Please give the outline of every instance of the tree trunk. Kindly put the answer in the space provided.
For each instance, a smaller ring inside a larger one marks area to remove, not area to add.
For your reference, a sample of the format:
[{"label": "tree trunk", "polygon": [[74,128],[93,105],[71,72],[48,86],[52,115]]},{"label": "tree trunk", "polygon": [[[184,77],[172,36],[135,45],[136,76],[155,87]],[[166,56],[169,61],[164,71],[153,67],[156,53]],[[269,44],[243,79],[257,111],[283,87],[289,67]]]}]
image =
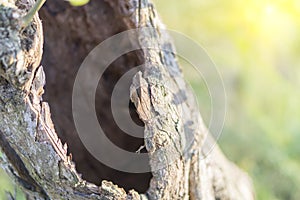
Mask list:
[{"label": "tree trunk", "polygon": [[[0,62],[0,143],[3,154],[1,165],[6,171],[23,189],[29,199],[246,199],[255,199],[251,181],[247,175],[225,158],[217,146],[212,151],[204,160],[201,151],[205,137],[208,132],[203,123],[192,93],[185,83],[174,54],[168,52],[175,52],[165,32],[151,2],[147,0],[119,0],[93,1],[82,7],[72,7],[66,2],[59,0],[47,1],[40,12],[44,31],[39,17],[35,16],[32,23],[25,29],[20,26],[19,20],[33,4],[33,0],[14,0],[0,6]],[[72,116],[72,90],[77,73],[83,60],[94,47],[106,39],[120,32],[136,28],[142,28],[129,38],[130,43],[137,43],[141,48],[123,55],[111,64],[100,79],[96,94],[96,110],[98,119],[106,135],[115,144],[126,151],[134,152],[144,145],[148,153],[147,162],[152,172],[134,173],[122,172],[107,166],[96,159],[85,147],[77,133]],[[127,93],[132,102],[129,106],[132,119],[137,123],[144,126],[143,133],[145,139],[130,136],[120,129],[114,120],[111,108],[111,98],[115,85],[126,72],[144,63],[143,67],[132,78],[132,83]],[[183,140],[190,137],[194,137],[189,148],[184,147]],[[159,51],[143,47],[150,43],[158,47]],[[143,27],[153,28],[151,35]],[[43,101],[44,85],[46,93]],[[167,90],[172,90],[172,96]]]}]

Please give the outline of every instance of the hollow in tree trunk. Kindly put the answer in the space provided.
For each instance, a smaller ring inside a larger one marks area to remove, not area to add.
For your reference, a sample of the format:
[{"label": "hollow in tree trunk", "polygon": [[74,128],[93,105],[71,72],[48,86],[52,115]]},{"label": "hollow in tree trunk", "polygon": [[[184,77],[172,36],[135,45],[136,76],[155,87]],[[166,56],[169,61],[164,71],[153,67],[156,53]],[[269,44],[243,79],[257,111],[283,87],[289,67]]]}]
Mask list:
[{"label": "hollow in tree trunk", "polygon": [[[251,181],[247,175],[226,159],[217,146],[212,151],[208,157],[202,159],[203,138],[207,136],[208,132],[203,123],[192,93],[185,83],[174,54],[167,51],[174,52],[172,44],[165,32],[152,3],[147,0],[112,0],[100,1],[94,0],[82,7],[72,7],[66,2],[59,0],[47,1],[39,13],[40,17],[36,14],[29,26],[22,28],[18,20],[34,5],[32,0],[13,0],[0,4],[0,76],[0,143],[3,154],[1,165],[16,183],[20,185],[29,199],[244,199],[255,199]],[[160,51],[144,48],[126,53],[110,64],[99,81],[95,101],[98,120],[106,135],[115,145],[127,151],[135,152],[144,145],[148,156],[147,164],[152,171],[141,173],[131,173],[118,171],[101,163],[86,149],[77,133],[72,117],[72,91],[76,75],[83,60],[94,47],[111,36],[123,31],[145,27],[152,28],[152,34],[141,31],[128,40],[141,46],[147,43],[154,43]],[[128,88],[129,107],[132,120],[144,127],[143,131],[144,139],[131,136],[123,132],[114,120],[110,101],[115,85],[126,72],[143,63],[142,68],[132,76],[132,83]],[[164,167],[159,167],[172,157],[174,152],[182,148],[182,138],[188,135],[192,135],[194,139],[189,149],[175,160]],[[166,93],[168,86],[177,97],[170,98]],[[184,115],[177,115],[183,107]],[[164,147],[168,150],[156,152]]]}]

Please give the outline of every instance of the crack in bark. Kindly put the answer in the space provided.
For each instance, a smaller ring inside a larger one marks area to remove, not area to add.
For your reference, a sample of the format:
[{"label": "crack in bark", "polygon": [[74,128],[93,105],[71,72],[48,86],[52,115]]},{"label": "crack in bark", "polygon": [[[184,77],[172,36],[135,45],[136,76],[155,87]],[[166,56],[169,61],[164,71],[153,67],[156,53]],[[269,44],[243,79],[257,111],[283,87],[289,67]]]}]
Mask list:
[{"label": "crack in bark", "polygon": [[15,150],[11,147],[9,143],[6,139],[4,134],[0,129],[0,146],[6,157],[13,168],[11,168],[11,172],[17,179],[20,185],[27,189],[28,190],[39,193],[43,196],[42,197],[48,200],[50,199],[45,192],[42,187],[38,184],[36,182],[32,177],[24,164],[22,160],[18,155]]}]

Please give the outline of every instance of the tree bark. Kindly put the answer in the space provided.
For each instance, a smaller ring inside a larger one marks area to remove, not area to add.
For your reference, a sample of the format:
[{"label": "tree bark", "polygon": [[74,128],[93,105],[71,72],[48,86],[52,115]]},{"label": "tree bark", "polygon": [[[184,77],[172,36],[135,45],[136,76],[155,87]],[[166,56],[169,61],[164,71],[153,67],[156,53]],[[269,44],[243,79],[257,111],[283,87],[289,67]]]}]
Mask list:
[{"label": "tree bark", "polygon": [[[92,1],[87,5],[79,8],[71,7],[68,3],[57,0],[48,1],[40,12],[43,22],[44,34],[38,14],[27,28],[20,27],[19,19],[34,4],[33,0],[16,0],[0,5],[0,76],[0,143],[3,154],[1,161],[1,165],[17,184],[21,186],[29,199],[237,199],[255,199],[250,177],[226,159],[217,146],[213,150],[204,160],[201,151],[204,139],[209,134],[203,123],[192,93],[185,83],[174,54],[170,53],[174,51],[171,41],[163,30],[160,20],[151,2],[147,0],[122,0]],[[78,136],[72,118],[72,89],[76,74],[83,60],[94,47],[111,36],[126,30],[145,27],[155,28],[151,35],[142,30],[129,40],[136,42],[141,46],[141,50],[128,53],[112,63],[98,84],[106,87],[97,87],[96,108],[99,120],[109,138],[120,147],[129,151],[136,151],[140,146],[145,145],[149,158],[151,173],[134,174],[121,172],[110,168],[97,161],[85,148]],[[133,67],[145,63],[144,67],[133,77],[128,93],[134,106],[130,106],[132,117],[136,122],[144,125],[144,140],[131,137],[123,133],[114,122],[110,107],[110,97],[114,86],[121,76]],[[194,139],[192,145],[181,156],[182,140],[192,135]],[[147,43],[157,46],[161,51],[143,48]],[[176,154],[180,154],[178,159],[161,168]],[[175,92],[176,97],[168,94],[167,87]],[[46,89],[45,98],[50,104],[43,100],[44,85]],[[42,48],[45,36],[44,54]]]}]

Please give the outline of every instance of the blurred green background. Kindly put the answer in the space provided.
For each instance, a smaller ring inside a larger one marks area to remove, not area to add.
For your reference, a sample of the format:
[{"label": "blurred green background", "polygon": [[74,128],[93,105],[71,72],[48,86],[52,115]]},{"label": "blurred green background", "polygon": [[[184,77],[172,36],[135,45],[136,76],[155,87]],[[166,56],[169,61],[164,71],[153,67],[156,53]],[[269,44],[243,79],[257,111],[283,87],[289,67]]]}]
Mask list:
[{"label": "blurred green background", "polygon": [[[168,28],[181,32],[192,38],[204,47],[218,68],[223,78],[227,95],[227,115],[222,135],[218,142],[228,158],[233,161],[250,174],[253,180],[258,199],[269,200],[300,200],[300,125],[299,121],[300,117],[300,59],[300,0],[275,0],[271,1],[257,0],[184,0],[155,0],[156,6],[161,17]],[[210,111],[210,98],[203,80],[192,72],[190,66],[182,62],[186,78],[192,86],[197,96],[200,109],[206,123],[209,123]],[[12,192],[16,190],[4,173],[0,170],[0,199],[6,199],[4,189]],[[25,199],[18,191],[18,199]]]},{"label": "blurred green background", "polygon": [[[218,68],[223,78],[227,95],[227,115],[222,135],[218,142],[227,157],[233,161],[250,174],[253,180],[258,199],[269,200],[300,200],[300,194],[300,94],[300,0],[274,0],[270,1],[258,0],[187,0],[183,1],[165,0],[155,0],[156,7],[167,28],[182,32],[196,41],[206,50]],[[210,97],[204,82],[201,78],[191,71],[191,67],[183,62],[183,68],[186,77],[193,88],[198,98],[198,103],[206,124],[209,124],[210,110]]]}]

